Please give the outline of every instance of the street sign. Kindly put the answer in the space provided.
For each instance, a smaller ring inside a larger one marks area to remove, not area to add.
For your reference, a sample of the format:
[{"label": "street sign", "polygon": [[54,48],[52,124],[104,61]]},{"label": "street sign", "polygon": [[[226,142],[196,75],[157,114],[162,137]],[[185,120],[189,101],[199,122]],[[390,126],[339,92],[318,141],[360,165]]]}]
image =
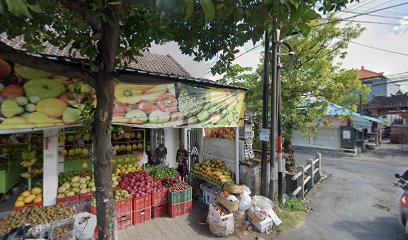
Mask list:
[{"label": "street sign", "polygon": [[270,138],[270,130],[268,129],[260,129],[260,141],[269,142]]}]

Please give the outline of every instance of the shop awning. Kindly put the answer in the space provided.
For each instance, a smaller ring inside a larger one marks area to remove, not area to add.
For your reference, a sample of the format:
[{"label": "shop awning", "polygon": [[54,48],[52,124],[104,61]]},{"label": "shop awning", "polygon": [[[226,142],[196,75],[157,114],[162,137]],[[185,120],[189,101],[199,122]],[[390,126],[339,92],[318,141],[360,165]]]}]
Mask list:
[{"label": "shop awning", "polygon": [[[112,123],[137,127],[152,128],[160,128],[167,127],[176,128],[183,127],[200,128],[223,127],[238,127],[243,125],[244,112],[245,108],[244,103],[246,89],[217,83],[209,80],[169,74],[165,74],[135,69],[118,70],[118,78],[115,83],[115,103]],[[0,124],[0,133],[6,133],[17,130],[25,131],[78,125],[81,105],[81,100],[85,94],[94,94],[94,90],[89,86],[80,82],[50,73],[21,66],[17,64],[10,64],[13,70],[11,75],[5,80],[1,94],[4,98],[1,106],[2,120]],[[34,55],[39,58],[47,58],[51,60],[70,65],[80,64],[74,60],[66,58],[46,55]],[[75,87],[81,89],[81,94],[77,95],[74,91]],[[11,80],[16,74],[20,80],[16,82]]]}]

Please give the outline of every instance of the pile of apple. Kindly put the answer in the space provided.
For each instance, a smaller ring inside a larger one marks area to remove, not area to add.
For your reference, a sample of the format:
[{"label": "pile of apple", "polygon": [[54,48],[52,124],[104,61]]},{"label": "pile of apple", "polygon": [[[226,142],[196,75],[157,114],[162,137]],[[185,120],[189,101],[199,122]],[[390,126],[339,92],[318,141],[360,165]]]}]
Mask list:
[{"label": "pile of apple", "polygon": [[119,185],[121,189],[125,189],[126,190],[134,197],[139,197],[158,192],[166,191],[165,187],[162,185],[160,181],[155,181],[147,172],[143,171],[133,173],[129,174],[121,174],[120,176],[120,180]]}]

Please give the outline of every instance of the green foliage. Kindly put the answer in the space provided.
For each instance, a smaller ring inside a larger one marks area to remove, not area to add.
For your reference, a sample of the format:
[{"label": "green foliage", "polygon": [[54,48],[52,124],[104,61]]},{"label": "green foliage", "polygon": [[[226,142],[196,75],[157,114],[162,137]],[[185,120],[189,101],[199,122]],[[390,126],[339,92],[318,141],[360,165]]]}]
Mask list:
[{"label": "green foliage", "polygon": [[[270,1],[235,0],[230,1],[218,0],[154,0],[146,1],[116,0],[110,1],[84,0],[82,1],[73,1],[82,5],[89,10],[95,22],[112,24],[116,7],[123,5],[120,24],[120,34],[118,38],[116,62],[124,68],[154,42],[159,44],[171,41],[177,42],[183,53],[193,56],[196,61],[212,59],[215,55],[219,59],[212,69],[213,73],[220,73],[228,68],[239,48],[248,41],[256,42],[262,39],[264,31],[272,28],[274,21],[282,30],[282,37],[297,31],[306,35],[310,29],[310,21],[319,18],[321,12],[329,12],[337,10],[354,0]],[[48,42],[61,49],[69,46],[71,57],[83,57],[83,62],[92,67],[92,71],[98,70],[94,63],[98,54],[97,45],[102,36],[100,29],[90,25],[79,11],[71,10],[65,5],[72,1],[66,2],[43,0],[0,0],[0,21],[13,24],[1,24],[0,32],[5,32],[10,39],[23,34],[26,42],[25,49],[35,52],[42,52],[42,43]],[[316,6],[322,6],[319,13]]]},{"label": "green foliage", "polygon": [[[347,54],[348,41],[359,36],[363,30],[360,26],[350,25],[340,27],[338,22],[333,22],[312,29],[308,36],[298,35],[291,37],[288,42],[293,48],[295,60],[294,64],[287,68],[282,69],[281,73],[283,137],[290,142],[295,131],[299,130],[308,135],[314,135],[316,128],[315,121],[323,116],[327,108],[327,101],[355,110],[359,99],[353,96],[356,91],[364,93],[370,90],[358,80],[358,72],[354,70],[346,70],[341,67],[341,61]],[[249,88],[247,100],[248,111],[255,115],[255,123],[260,126],[262,114],[262,93],[263,59],[255,72],[250,69],[235,66],[230,69],[221,81],[235,84]],[[321,22],[317,19],[310,24],[316,25]],[[287,49],[282,48],[283,53],[287,55]]]},{"label": "green foliage", "polygon": [[305,206],[304,201],[298,198],[294,197],[290,198],[283,204],[279,206],[282,208],[285,212],[285,210],[292,211],[300,211],[304,212],[305,210]]}]

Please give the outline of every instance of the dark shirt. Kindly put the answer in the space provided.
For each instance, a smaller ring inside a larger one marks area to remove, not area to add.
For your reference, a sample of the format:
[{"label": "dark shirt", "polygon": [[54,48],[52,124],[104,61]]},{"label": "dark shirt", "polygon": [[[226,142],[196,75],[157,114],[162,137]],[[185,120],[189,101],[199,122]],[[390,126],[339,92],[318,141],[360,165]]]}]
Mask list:
[{"label": "dark shirt", "polygon": [[164,149],[156,148],[154,156],[155,163],[157,164],[164,163],[167,153],[167,149],[166,147],[162,148]]},{"label": "dark shirt", "polygon": [[185,149],[180,149],[178,150],[177,151],[176,160],[179,164],[180,165],[187,165],[188,153],[189,152]]}]

